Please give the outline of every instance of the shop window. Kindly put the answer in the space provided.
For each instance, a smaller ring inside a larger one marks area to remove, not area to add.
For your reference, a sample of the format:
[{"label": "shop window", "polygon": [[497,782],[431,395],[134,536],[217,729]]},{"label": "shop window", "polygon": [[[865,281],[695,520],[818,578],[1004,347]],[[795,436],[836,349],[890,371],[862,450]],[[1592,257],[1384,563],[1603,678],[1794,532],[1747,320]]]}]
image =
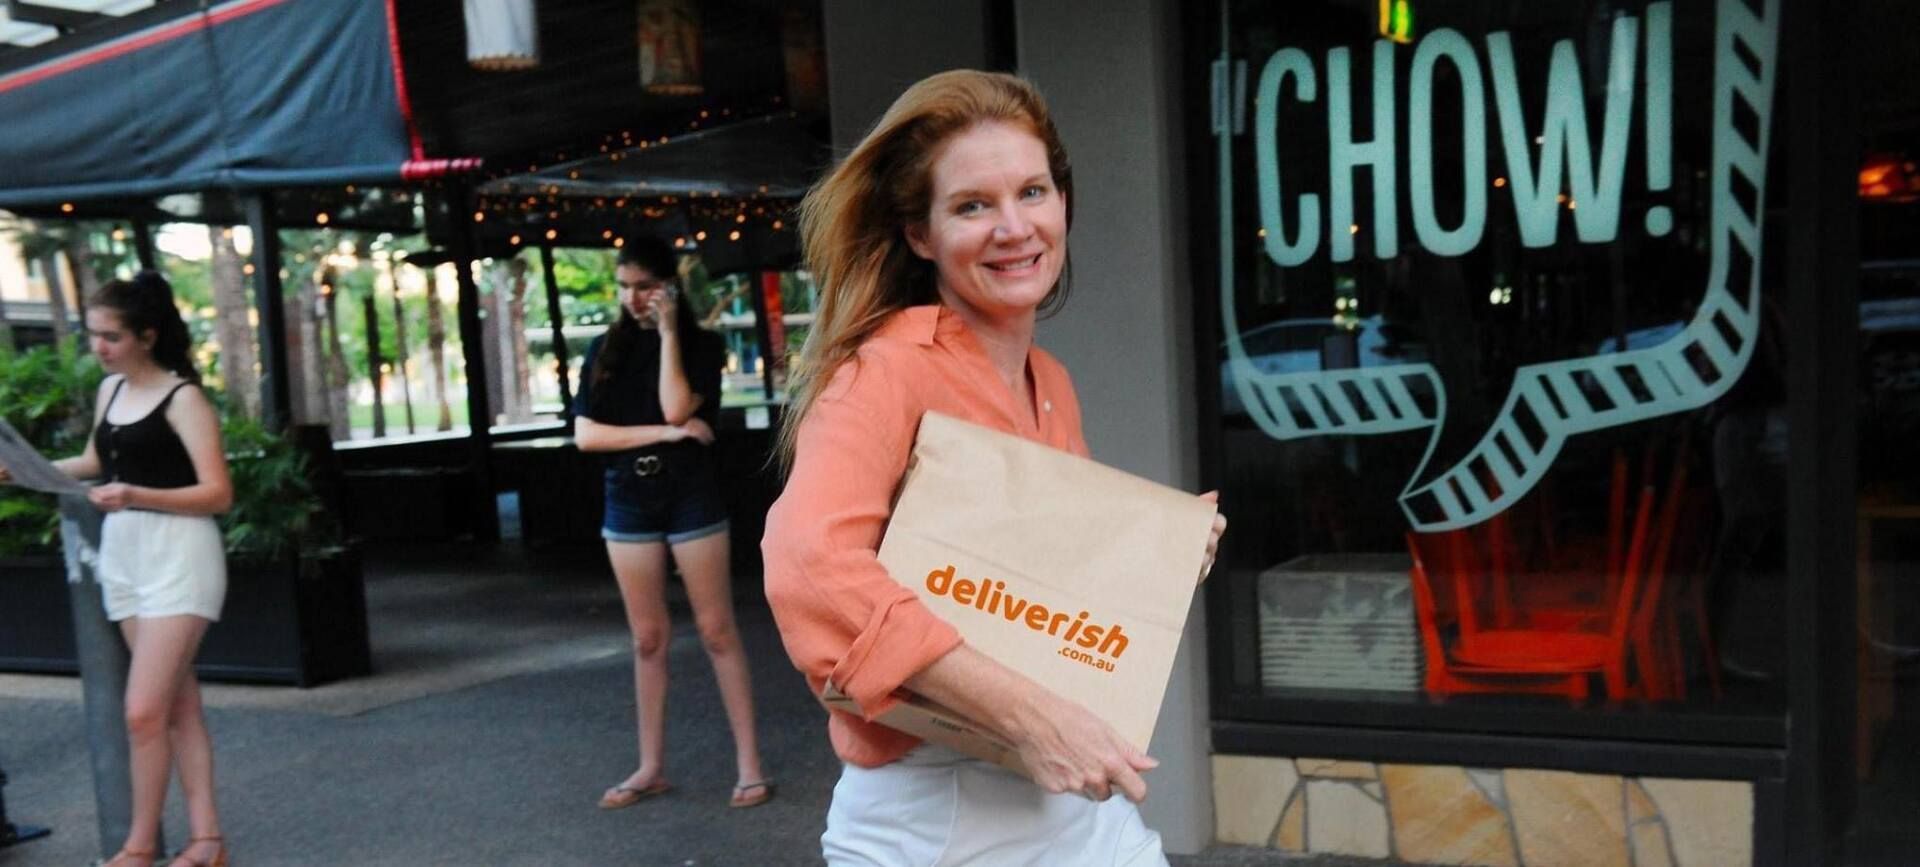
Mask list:
[{"label": "shop window", "polygon": [[1784,707],[1786,402],[1782,275],[1784,182],[1777,3],[1722,2],[1424,3],[1383,38],[1370,4],[1225,2],[1211,78],[1218,215],[1219,296],[1203,334],[1218,395],[1213,458],[1234,523],[1223,609],[1232,612],[1215,664],[1226,717],[1315,715],[1314,703],[1389,704],[1437,715],[1458,707],[1515,710],[1475,716],[1476,725],[1530,729],[1598,711],[1777,717]]},{"label": "shop window", "polygon": [[[1870,28],[1861,52],[1861,80],[1876,83],[1863,94],[1858,198],[1860,238],[1858,409],[1858,503],[1855,517],[1857,629],[1835,641],[1854,640],[1858,692],[1854,701],[1856,753],[1850,757],[1859,785],[1846,858],[1848,863],[1897,863],[1911,859],[1920,839],[1913,822],[1920,785],[1920,455],[1912,445],[1920,439],[1920,164],[1920,131],[1911,120],[1920,114],[1920,81],[1913,52],[1902,49],[1906,35]],[[1869,4],[1876,12],[1893,12],[1892,6]]]}]

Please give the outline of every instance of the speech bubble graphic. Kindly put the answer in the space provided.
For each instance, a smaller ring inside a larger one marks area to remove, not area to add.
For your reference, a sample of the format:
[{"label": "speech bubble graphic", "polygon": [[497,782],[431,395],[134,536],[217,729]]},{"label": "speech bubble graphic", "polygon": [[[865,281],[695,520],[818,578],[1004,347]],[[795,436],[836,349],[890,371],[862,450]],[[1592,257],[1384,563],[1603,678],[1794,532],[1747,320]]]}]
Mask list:
[{"label": "speech bubble graphic", "polygon": [[[1235,314],[1233,241],[1223,233],[1221,247],[1221,306],[1232,387],[1259,430],[1277,440],[1431,430],[1426,452],[1398,499],[1413,529],[1429,532],[1472,526],[1510,507],[1538,483],[1570,437],[1707,406],[1731,389],[1752,357],[1759,330],[1761,234],[1778,45],[1779,0],[1717,0],[1714,38],[1708,280],[1692,319],[1660,345],[1519,367],[1498,416],[1462,460],[1429,474],[1446,418],[1446,390],[1437,369],[1425,363],[1338,370],[1265,372],[1248,355]],[[1540,163],[1514,172],[1516,204],[1525,246],[1552,244],[1561,170],[1591,203],[1575,216],[1582,242],[1608,241],[1617,230],[1626,105],[1631,105],[1638,22],[1624,15],[1614,21],[1600,159],[1592,163],[1572,51],[1556,47]],[[1265,247],[1282,267],[1314,255],[1321,226],[1318,196],[1300,195],[1298,232],[1288,232],[1280,220],[1280,170],[1274,155],[1273,106],[1290,84],[1293,99],[1313,100],[1317,78],[1304,51],[1282,48],[1268,63],[1256,91],[1256,147]],[[1666,138],[1653,128],[1671,117],[1671,4],[1653,3],[1646,12],[1648,135],[1649,186],[1661,190],[1671,183]],[[1415,233],[1432,252],[1456,256],[1477,242],[1486,207],[1470,201],[1462,225],[1447,230],[1433,217],[1430,165],[1414,175]],[[1525,151],[1525,125],[1513,92],[1511,51],[1504,33],[1488,36],[1493,86],[1510,155]],[[1463,86],[1478,94],[1483,86],[1465,39],[1452,31],[1438,31],[1415,57],[1414,93],[1431,84],[1431,69],[1442,57],[1457,66]],[[1378,133],[1371,143],[1334,136],[1335,167],[1364,166],[1375,171],[1375,194],[1391,197],[1392,133]],[[1221,225],[1232,225],[1231,139],[1244,119],[1216,109],[1213,129],[1219,141]],[[1352,243],[1338,230],[1352,214],[1351,190],[1328,193],[1329,243],[1335,262],[1353,257]],[[1342,113],[1349,54],[1339,48],[1329,52],[1329,101]],[[1417,160],[1429,155],[1431,120],[1416,97],[1410,151]],[[1672,230],[1671,213],[1663,206],[1648,209],[1645,229],[1656,236]],[[1375,50],[1376,85],[1393,86],[1384,42]],[[1382,257],[1394,253],[1396,231],[1390,216],[1375,242]],[[1222,103],[1226,61],[1215,63],[1216,107]],[[1375,99],[1376,129],[1381,129],[1381,100]],[[1749,133],[1735,119],[1756,118]],[[1376,203],[1376,218],[1392,210]]]}]

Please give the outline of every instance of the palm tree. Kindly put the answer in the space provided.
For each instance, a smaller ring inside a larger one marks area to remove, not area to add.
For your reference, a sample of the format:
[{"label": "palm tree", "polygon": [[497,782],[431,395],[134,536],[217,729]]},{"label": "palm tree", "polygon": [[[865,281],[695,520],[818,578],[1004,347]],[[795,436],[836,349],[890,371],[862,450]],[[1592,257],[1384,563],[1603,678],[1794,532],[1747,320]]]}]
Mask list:
[{"label": "palm tree", "polygon": [[212,252],[210,279],[216,315],[216,336],[220,346],[219,366],[227,394],[248,417],[258,418],[260,391],[256,366],[256,351],[243,263],[235,246],[231,228],[209,225],[208,232]]},{"label": "palm tree", "polygon": [[427,275],[427,291],[426,296],[429,357],[432,368],[433,386],[438,415],[436,431],[451,431],[452,423],[452,411],[447,392],[447,373],[445,349],[447,338],[446,324],[443,306],[439,296],[439,280],[436,272],[429,267]]}]

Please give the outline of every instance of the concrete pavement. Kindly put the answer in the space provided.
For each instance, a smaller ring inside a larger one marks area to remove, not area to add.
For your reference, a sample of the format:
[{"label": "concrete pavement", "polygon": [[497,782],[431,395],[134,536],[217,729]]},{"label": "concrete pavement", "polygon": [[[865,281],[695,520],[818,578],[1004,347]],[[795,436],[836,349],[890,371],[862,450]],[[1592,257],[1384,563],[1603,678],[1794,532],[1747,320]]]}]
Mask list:
[{"label": "concrete pavement", "polygon": [[[631,671],[617,593],[597,550],[531,556],[514,548],[439,547],[375,552],[369,558],[368,592],[377,674],[318,689],[217,685],[206,691],[225,829],[238,865],[794,865],[819,863],[818,840],[838,766],[825,738],[824,717],[780,647],[769,613],[746,592],[738,616],[753,665],[765,764],[779,783],[779,797],[758,809],[730,810],[726,803],[734,777],[731,742],[709,665],[683,605],[678,607],[670,651],[669,776],[677,790],[620,812],[596,809],[598,793],[630,772],[635,756]],[[77,685],[72,679],[0,674],[0,761],[12,779],[5,796],[14,820],[54,827],[53,837],[0,851],[0,867],[86,864],[99,854]],[[1225,849],[1175,863],[1188,867],[1281,863],[1272,853]],[[176,845],[187,833],[177,791],[170,799],[167,829]]]}]

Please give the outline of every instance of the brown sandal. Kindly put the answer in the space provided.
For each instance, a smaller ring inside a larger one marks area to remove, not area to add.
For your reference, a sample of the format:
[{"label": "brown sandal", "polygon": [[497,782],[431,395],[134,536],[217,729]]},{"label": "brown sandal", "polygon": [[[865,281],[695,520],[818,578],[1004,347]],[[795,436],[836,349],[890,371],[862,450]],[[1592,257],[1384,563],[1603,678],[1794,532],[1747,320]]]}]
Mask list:
[{"label": "brown sandal", "polygon": [[211,861],[203,861],[183,855],[177,855],[166,867],[228,867],[229,855],[222,836],[218,835],[211,835],[202,837],[190,837],[186,848],[191,848],[195,844],[201,842],[215,842],[219,844],[218,849]]}]

